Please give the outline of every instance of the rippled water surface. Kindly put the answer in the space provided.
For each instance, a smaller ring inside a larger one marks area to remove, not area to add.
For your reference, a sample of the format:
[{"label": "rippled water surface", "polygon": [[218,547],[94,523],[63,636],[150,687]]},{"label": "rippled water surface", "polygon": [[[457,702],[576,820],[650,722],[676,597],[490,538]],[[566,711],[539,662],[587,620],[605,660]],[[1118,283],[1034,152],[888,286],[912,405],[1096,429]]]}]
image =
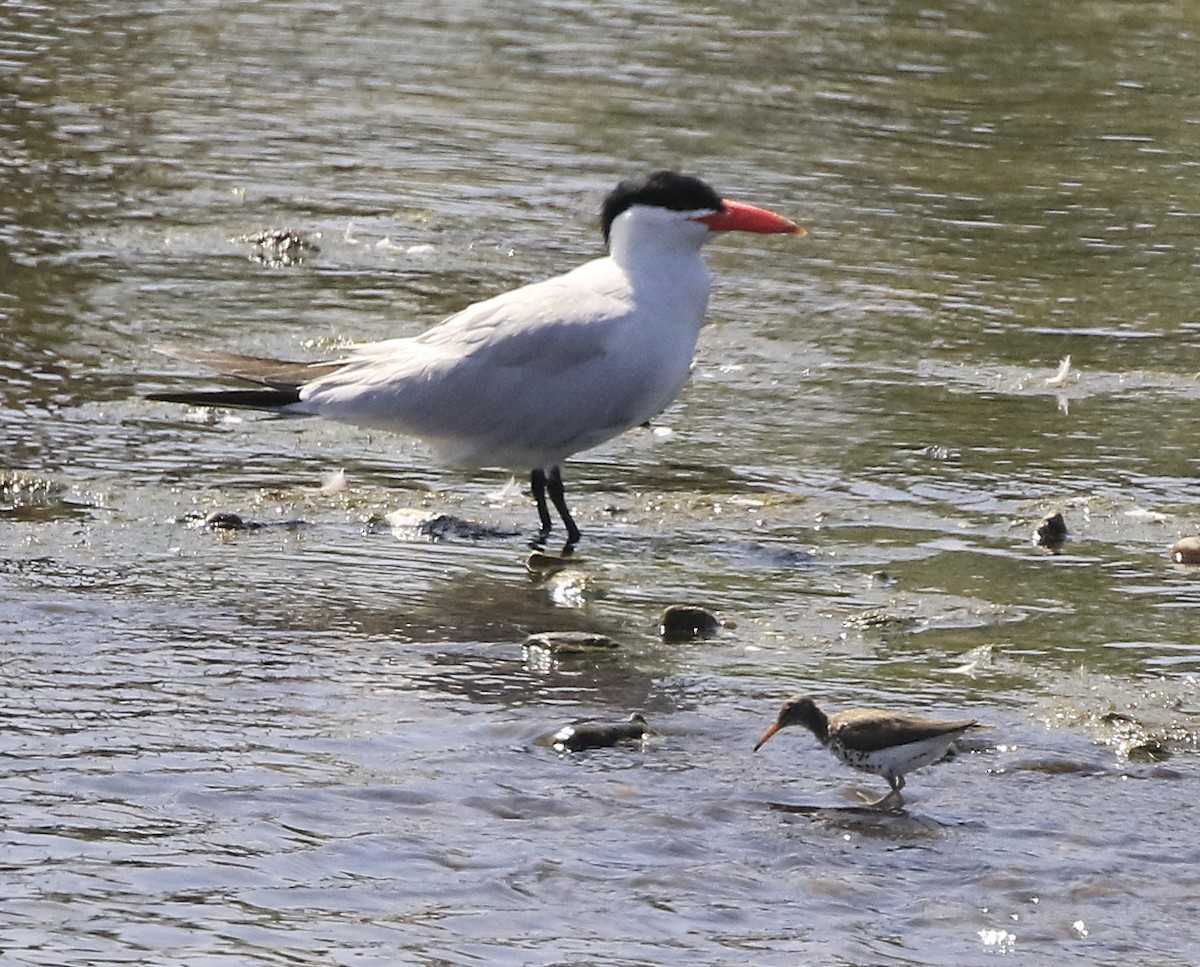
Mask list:
[{"label": "rippled water surface", "polygon": [[[1200,64],[1194,3],[1099,0],[1055,8],[1029,3],[258,3],[237,1],[0,4],[0,686],[3,695],[0,944],[5,964],[974,964],[983,962],[1185,965],[1200,959],[1200,854],[1196,842],[1200,572],[1171,561],[1172,542],[1199,531],[1200,324],[1196,310]],[[168,343],[310,359],[350,342],[415,333],[458,307],[596,256],[598,201],[620,177],[666,165],[699,173],[727,195],[782,211],[808,227],[807,238],[723,237],[707,253],[718,279],[691,386],[657,423],[570,462],[566,476],[585,539],[569,569],[531,573],[524,564],[534,515],[521,482],[434,467],[418,444],[332,425],[200,412],[139,399],[196,373],[155,350]],[[750,752],[783,697],[804,690],[829,709],[871,703],[983,722],[952,761],[911,775],[903,814],[848,809],[883,781],[846,770],[799,729]],[[561,755],[546,738],[568,721],[622,721],[639,710],[654,730],[645,745]],[[726,622],[712,639],[669,644],[657,635],[665,605],[706,605]],[[620,645],[605,653],[552,657],[522,645],[539,631],[600,632]],[[314,244],[299,262],[274,263],[248,239],[268,228],[300,232]],[[1059,510],[1072,538],[1057,555],[1033,544],[1034,528]],[[251,530],[205,528],[212,513],[237,514]]]}]

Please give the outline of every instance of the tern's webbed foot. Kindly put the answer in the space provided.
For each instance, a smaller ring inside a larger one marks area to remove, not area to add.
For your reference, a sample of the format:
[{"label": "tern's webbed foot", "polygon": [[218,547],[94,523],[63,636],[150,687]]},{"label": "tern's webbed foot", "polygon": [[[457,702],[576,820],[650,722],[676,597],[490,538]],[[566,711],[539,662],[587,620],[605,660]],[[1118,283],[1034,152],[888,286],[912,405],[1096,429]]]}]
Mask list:
[{"label": "tern's webbed foot", "polygon": [[[550,535],[550,531],[542,531],[530,539],[527,546],[533,551],[543,553],[553,553],[546,551],[546,546]],[[562,558],[567,558],[573,555],[577,542],[577,540],[568,540],[564,543],[558,556]]]}]

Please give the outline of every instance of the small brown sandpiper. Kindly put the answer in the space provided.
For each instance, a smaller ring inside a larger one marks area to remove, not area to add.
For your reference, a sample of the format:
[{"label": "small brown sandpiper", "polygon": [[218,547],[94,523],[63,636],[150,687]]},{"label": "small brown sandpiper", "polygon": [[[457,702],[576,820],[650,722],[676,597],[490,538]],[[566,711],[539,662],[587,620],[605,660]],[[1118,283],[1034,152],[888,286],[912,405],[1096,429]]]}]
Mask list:
[{"label": "small brown sandpiper", "polygon": [[756,751],[781,729],[796,724],[805,725],[827,749],[848,766],[885,777],[891,788],[890,793],[868,805],[899,807],[903,801],[901,794],[906,774],[943,758],[958,737],[979,723],[973,720],[939,721],[908,714],[871,709],[850,709],[827,717],[808,696],[794,696],[784,703],[775,722],[763,735],[754,747]]}]

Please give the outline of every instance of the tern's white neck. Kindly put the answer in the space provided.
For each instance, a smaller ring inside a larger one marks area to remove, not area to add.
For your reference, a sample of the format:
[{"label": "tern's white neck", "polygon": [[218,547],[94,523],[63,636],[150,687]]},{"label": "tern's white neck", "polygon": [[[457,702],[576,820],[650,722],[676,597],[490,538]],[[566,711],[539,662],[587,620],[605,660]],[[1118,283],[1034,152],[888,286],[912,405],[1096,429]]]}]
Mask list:
[{"label": "tern's white neck", "polygon": [[628,269],[639,263],[644,263],[663,258],[698,257],[700,249],[713,235],[706,226],[690,217],[696,213],[670,211],[662,208],[645,206],[633,206],[614,219],[610,231],[610,256],[619,264]]},{"label": "tern's white neck", "polygon": [[688,317],[695,326],[701,325],[710,287],[709,272],[701,256],[701,249],[712,234],[706,226],[688,217],[691,213],[678,212],[650,206],[633,206],[613,221],[610,232],[610,257],[642,293],[644,298],[676,303],[676,312]]}]

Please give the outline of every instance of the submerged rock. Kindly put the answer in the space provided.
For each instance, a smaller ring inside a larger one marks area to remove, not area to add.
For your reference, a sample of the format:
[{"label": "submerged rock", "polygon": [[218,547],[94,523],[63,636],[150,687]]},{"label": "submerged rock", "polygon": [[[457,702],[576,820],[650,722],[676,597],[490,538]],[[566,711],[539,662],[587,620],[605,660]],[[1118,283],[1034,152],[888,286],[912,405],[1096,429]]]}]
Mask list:
[{"label": "submerged rock", "polygon": [[1200,537],[1185,537],[1176,542],[1173,546],[1171,552],[1172,559],[1177,563],[1188,564],[1200,564]]},{"label": "submerged rock", "polygon": [[1035,531],[1035,544],[1054,550],[1062,547],[1069,538],[1068,529],[1063,514],[1059,512],[1053,512],[1045,516]]},{"label": "submerged rock", "polygon": [[0,474],[0,503],[7,509],[22,502],[47,502],[58,498],[64,488],[48,479],[15,471],[3,470]]},{"label": "submerged rock", "polygon": [[91,503],[86,497],[73,494],[65,487],[51,480],[18,471],[0,470],[0,520],[13,520],[29,522],[45,522],[68,517],[85,515]]},{"label": "submerged rock", "polygon": [[861,629],[904,629],[917,625],[919,620],[916,616],[892,613],[884,609],[871,609],[859,612],[846,619],[844,623],[846,627]]},{"label": "submerged rock", "polygon": [[682,641],[715,635],[725,624],[710,611],[702,606],[688,605],[671,605],[665,609],[660,620],[659,636],[668,641]]},{"label": "submerged rock", "polygon": [[639,713],[633,713],[627,722],[612,724],[582,724],[565,726],[553,735],[553,747],[559,751],[578,751],[586,749],[612,747],[622,743],[643,742],[649,733],[649,727],[644,717]]},{"label": "submerged rock", "polygon": [[1130,762],[1151,763],[1158,763],[1170,757],[1170,751],[1164,743],[1156,738],[1150,737],[1144,742],[1127,746],[1125,750],[1126,757]]}]

